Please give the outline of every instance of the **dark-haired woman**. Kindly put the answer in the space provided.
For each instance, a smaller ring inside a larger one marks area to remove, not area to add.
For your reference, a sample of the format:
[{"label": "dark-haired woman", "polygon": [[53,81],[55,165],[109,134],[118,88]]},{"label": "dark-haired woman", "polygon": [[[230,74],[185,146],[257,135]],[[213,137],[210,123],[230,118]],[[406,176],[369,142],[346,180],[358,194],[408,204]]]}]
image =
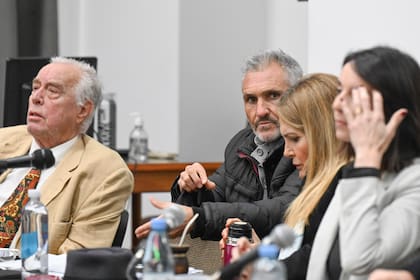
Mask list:
[{"label": "dark-haired woman", "polygon": [[376,47],[352,53],[345,58],[340,77],[340,90],[333,104],[337,138],[351,143],[355,154],[353,168],[344,174],[338,185],[334,196],[317,232],[311,253],[307,276],[308,280],[345,279],[367,279],[370,272],[377,268],[398,268],[410,263],[420,251],[420,67],[412,57],[396,49],[388,47]]}]

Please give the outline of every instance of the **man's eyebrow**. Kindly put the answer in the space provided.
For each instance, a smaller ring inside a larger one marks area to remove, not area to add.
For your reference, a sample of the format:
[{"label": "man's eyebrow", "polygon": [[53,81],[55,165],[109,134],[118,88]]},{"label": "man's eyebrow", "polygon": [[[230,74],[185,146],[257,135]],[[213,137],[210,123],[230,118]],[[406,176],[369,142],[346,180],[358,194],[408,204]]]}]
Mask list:
[{"label": "man's eyebrow", "polygon": [[264,92],[270,92],[283,93],[288,90],[278,89],[269,89]]},{"label": "man's eyebrow", "polygon": [[255,97],[258,95],[254,93],[244,92],[243,94],[243,98],[250,98]]},{"label": "man's eyebrow", "polygon": [[[51,86],[56,87],[60,89],[61,90],[65,89],[64,88],[64,87],[61,83],[53,81],[50,81],[46,83],[47,88],[49,86]],[[39,84],[41,83],[40,80],[35,78],[34,80],[33,78],[32,84],[37,83],[35,84]]]}]

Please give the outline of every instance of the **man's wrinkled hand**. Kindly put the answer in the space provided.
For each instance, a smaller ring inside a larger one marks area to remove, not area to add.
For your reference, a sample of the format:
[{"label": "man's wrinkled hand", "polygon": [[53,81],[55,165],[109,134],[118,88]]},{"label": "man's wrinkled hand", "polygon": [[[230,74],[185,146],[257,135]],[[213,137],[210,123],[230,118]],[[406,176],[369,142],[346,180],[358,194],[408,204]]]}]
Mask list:
[{"label": "man's wrinkled hand", "polygon": [[[173,229],[171,229],[170,228],[168,236],[172,238],[181,235],[183,230],[188,222],[188,221],[192,219],[193,215],[193,211],[191,207],[184,206],[182,205],[177,205],[179,206],[183,209],[185,216],[183,223],[179,226]],[[151,229],[151,223],[150,221],[148,222],[143,224],[136,228],[135,233],[136,237],[139,238],[145,238],[149,233]],[[150,201],[153,206],[158,209],[165,209],[171,206],[173,203],[169,202],[161,201],[151,198]],[[162,218],[162,215],[158,216]]]},{"label": "man's wrinkled hand", "polygon": [[217,187],[215,183],[208,179],[207,174],[205,168],[201,164],[196,162],[190,165],[187,165],[184,171],[180,175],[177,183],[178,183],[180,190],[188,192],[196,191],[204,186],[206,188],[211,190]]}]

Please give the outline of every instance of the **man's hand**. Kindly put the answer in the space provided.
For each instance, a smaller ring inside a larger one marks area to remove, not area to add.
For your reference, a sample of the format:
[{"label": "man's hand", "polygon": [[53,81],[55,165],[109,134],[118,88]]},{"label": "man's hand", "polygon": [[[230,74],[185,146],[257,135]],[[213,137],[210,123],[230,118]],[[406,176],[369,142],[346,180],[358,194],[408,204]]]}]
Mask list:
[{"label": "man's hand", "polygon": [[215,183],[208,179],[207,174],[205,168],[201,164],[196,162],[191,165],[187,165],[184,171],[180,175],[178,182],[179,187],[181,191],[191,192],[199,189],[203,187],[203,186],[211,190],[216,187]]},{"label": "man's hand", "polygon": [[[193,216],[193,211],[191,207],[184,206],[182,205],[178,205],[184,210],[185,216],[185,218],[183,224],[173,229],[170,229],[169,234],[170,237],[174,237],[179,236],[181,235],[184,228],[188,222]],[[135,233],[136,237],[140,239],[146,237],[149,233],[151,229],[151,221],[148,222],[143,224],[136,228]],[[159,209],[164,209],[170,207],[173,203],[169,202],[161,201],[151,198],[150,201],[154,207],[155,207]]]}]

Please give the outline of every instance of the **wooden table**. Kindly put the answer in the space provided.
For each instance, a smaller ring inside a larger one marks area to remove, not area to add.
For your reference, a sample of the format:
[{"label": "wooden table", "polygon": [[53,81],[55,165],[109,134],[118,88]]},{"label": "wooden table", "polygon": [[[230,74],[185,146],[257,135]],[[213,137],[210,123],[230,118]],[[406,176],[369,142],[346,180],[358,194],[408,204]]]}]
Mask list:
[{"label": "wooden table", "polygon": [[[135,164],[128,164],[129,169],[133,172],[135,185],[132,195],[132,216],[133,236],[132,249],[136,249],[138,241],[134,234],[134,230],[139,226],[142,218],[141,211],[141,195],[145,192],[169,192],[172,184],[178,175],[184,170],[186,165],[191,163],[172,161],[158,161],[154,162],[152,161],[147,163]],[[221,164],[221,162],[205,162],[207,163],[202,163],[208,174],[212,174]]]}]

